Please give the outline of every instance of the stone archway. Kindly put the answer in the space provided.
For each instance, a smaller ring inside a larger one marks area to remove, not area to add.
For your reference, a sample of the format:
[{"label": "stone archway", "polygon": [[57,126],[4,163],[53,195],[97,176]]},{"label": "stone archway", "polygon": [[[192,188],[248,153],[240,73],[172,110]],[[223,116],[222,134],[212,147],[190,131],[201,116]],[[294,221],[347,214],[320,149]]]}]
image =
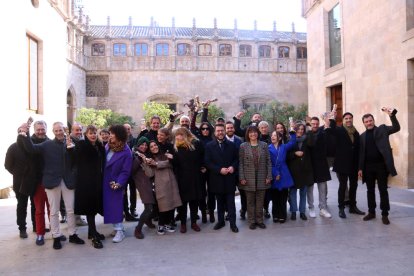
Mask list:
[{"label": "stone archway", "polygon": [[148,101],[152,101],[160,103],[167,104],[170,108],[172,110],[179,111],[179,104],[181,104],[180,99],[179,97],[173,94],[156,94],[149,97],[148,96]]}]

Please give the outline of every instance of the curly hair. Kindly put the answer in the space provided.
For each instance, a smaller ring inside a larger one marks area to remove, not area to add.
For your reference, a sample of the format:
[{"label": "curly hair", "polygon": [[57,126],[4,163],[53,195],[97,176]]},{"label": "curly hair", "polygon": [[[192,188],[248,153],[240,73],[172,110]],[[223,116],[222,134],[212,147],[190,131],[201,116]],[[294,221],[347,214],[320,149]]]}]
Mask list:
[{"label": "curly hair", "polygon": [[109,132],[114,134],[117,140],[121,142],[126,143],[128,136],[127,131],[123,125],[111,125],[109,128]]}]

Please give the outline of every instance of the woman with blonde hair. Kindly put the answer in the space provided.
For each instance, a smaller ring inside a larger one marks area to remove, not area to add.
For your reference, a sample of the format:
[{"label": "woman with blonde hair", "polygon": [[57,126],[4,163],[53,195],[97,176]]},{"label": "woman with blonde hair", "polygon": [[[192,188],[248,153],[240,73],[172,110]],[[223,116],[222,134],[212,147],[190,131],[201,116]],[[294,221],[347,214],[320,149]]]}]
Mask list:
[{"label": "woman with blonde hair", "polygon": [[201,184],[201,173],[203,169],[205,170],[203,163],[203,154],[204,156],[203,148],[200,143],[195,137],[187,128],[181,127],[176,130],[174,146],[174,156],[173,160],[176,172],[180,195],[183,205],[179,208],[179,212],[181,224],[180,232],[184,234],[187,230],[186,224],[187,216],[187,205],[191,206],[190,207],[191,228],[198,233],[201,229],[196,222],[197,219],[198,203],[202,197]]}]

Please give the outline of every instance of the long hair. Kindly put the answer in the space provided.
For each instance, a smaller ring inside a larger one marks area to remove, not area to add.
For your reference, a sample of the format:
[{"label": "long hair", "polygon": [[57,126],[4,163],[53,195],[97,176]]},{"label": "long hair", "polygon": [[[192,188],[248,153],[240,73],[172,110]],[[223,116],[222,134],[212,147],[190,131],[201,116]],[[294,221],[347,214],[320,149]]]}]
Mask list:
[{"label": "long hair", "polygon": [[193,150],[195,150],[195,147],[193,143],[196,139],[194,135],[186,128],[185,127],[181,127],[177,129],[175,133],[175,136],[180,135],[182,135],[184,139],[182,144],[177,144],[176,140],[175,142],[174,140],[174,147],[175,151],[178,151],[178,147],[184,147],[192,151]]}]

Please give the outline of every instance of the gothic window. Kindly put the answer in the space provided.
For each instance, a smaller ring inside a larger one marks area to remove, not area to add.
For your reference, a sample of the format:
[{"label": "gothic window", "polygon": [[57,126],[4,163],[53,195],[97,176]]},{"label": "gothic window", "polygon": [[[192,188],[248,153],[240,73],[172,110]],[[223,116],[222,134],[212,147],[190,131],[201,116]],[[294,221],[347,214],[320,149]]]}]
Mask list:
[{"label": "gothic window", "polygon": [[168,56],[169,54],[169,45],[166,43],[160,43],[156,45],[156,55],[159,56]]},{"label": "gothic window", "polygon": [[232,56],[232,46],[229,44],[220,44],[219,47],[219,56]]},{"label": "gothic window", "polygon": [[198,47],[198,55],[201,56],[211,56],[212,54],[212,46],[209,44],[200,44]]},{"label": "gothic window", "polygon": [[252,55],[252,46],[250,45],[240,45],[239,48],[239,56],[242,57],[251,57]]},{"label": "gothic window", "polygon": [[271,47],[266,45],[260,45],[259,48],[259,57],[264,58],[270,58],[271,56]]},{"label": "gothic window", "polygon": [[289,58],[289,54],[290,48],[285,46],[282,46],[278,48],[278,57],[281,58]]},{"label": "gothic window", "polygon": [[341,63],[341,28],[340,7],[338,3],[333,9],[328,12],[328,17],[329,39],[329,47],[330,65],[331,67]]},{"label": "gothic window", "polygon": [[144,43],[138,43],[136,44],[135,45],[135,56],[147,56],[148,54],[148,45]]},{"label": "gothic window", "polygon": [[307,57],[307,48],[305,47],[297,47],[297,58],[300,59],[306,59]]},{"label": "gothic window", "polygon": [[105,45],[102,43],[94,43],[93,45],[92,43],[91,53],[92,51],[92,56],[104,56],[105,54]]},{"label": "gothic window", "polygon": [[191,54],[191,48],[190,44],[182,43],[181,43],[177,45],[177,55],[180,56],[190,56]]},{"label": "gothic window", "polygon": [[122,43],[117,43],[113,45],[113,55],[116,56],[125,56],[127,55],[126,44]]}]

